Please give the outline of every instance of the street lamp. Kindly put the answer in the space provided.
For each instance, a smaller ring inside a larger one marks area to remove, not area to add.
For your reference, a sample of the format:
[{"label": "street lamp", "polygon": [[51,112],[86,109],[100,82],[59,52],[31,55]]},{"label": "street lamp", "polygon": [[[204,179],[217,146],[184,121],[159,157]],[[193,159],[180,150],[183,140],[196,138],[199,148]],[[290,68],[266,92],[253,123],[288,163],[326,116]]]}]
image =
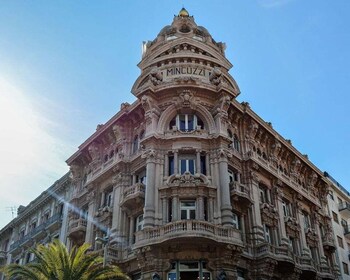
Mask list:
[{"label": "street lamp", "polygon": [[108,245],[110,236],[109,234],[109,230],[108,230],[106,235],[103,237],[96,237],[95,240],[97,243],[101,243],[103,246],[103,267],[105,267],[106,266],[107,256]]}]

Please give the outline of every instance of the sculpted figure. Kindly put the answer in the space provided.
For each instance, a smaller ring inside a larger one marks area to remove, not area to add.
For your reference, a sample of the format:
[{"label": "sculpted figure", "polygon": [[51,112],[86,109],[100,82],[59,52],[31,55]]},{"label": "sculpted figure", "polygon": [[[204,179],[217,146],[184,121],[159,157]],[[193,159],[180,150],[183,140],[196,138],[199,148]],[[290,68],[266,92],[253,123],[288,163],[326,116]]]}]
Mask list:
[{"label": "sculpted figure", "polygon": [[215,67],[214,68],[209,77],[210,82],[215,85],[219,85],[221,83],[221,79],[222,73],[220,69],[221,68]]},{"label": "sculpted figure", "polygon": [[163,78],[162,74],[157,68],[153,68],[150,72],[150,81],[151,81],[154,86],[155,84],[155,86],[160,84],[163,80]]},{"label": "sculpted figure", "polygon": [[89,155],[91,156],[92,160],[93,161],[99,158],[99,148],[97,144],[93,142],[88,148]]}]

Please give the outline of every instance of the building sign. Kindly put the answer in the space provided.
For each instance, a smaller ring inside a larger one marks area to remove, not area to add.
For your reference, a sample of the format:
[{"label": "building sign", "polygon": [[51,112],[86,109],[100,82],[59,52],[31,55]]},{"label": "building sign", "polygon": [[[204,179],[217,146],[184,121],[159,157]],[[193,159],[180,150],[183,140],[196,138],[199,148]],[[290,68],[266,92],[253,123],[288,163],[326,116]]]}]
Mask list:
[{"label": "building sign", "polygon": [[210,71],[211,70],[207,69],[202,66],[186,65],[182,66],[175,66],[166,68],[162,70],[161,69],[162,75],[164,80],[170,79],[179,76],[193,76],[199,78],[209,79]]}]

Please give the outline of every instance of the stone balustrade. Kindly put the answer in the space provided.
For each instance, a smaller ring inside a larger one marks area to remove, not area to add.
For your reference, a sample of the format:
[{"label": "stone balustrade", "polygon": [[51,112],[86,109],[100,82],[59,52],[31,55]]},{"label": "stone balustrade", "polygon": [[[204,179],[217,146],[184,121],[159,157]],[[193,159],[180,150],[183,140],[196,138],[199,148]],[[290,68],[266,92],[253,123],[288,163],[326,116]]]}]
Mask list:
[{"label": "stone balustrade", "polygon": [[168,240],[175,238],[184,238],[199,237],[211,239],[223,243],[227,243],[239,245],[243,245],[241,233],[239,230],[229,227],[224,227],[213,224],[205,221],[191,220],[182,220],[166,224],[166,225],[150,229],[145,229],[136,233],[136,238],[135,247],[141,247],[147,244],[161,243]]}]

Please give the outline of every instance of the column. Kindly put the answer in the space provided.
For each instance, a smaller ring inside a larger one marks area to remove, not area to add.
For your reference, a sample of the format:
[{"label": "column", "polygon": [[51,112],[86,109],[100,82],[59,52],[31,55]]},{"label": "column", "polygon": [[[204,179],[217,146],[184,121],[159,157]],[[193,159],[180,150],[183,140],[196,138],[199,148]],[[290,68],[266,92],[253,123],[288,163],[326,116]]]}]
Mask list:
[{"label": "column", "polygon": [[281,245],[288,246],[289,244],[289,239],[287,238],[285,224],[284,218],[283,203],[283,192],[280,188],[282,187],[280,186],[275,186],[276,190],[277,198],[277,208],[279,216],[279,226],[281,237],[281,241],[280,239],[281,244],[278,245]]},{"label": "column", "polygon": [[172,222],[177,221],[178,219],[178,211],[179,213],[178,204],[178,197],[174,196],[173,198],[172,196]]},{"label": "column", "polygon": [[132,185],[136,184],[137,183],[137,179],[136,174],[132,174]]},{"label": "column", "polygon": [[221,200],[221,215],[222,225],[227,226],[233,225],[232,224],[232,218],[233,220],[232,212],[232,208],[230,200],[229,180],[228,173],[228,164],[226,155],[222,152],[220,152],[219,157],[219,176],[220,180]]},{"label": "column", "polygon": [[200,154],[200,150],[196,150],[196,172],[194,173],[201,173],[201,167]]},{"label": "column", "polygon": [[209,155],[207,152],[205,156],[206,157],[206,161],[205,165],[206,163],[206,168],[207,174],[205,175],[210,176],[211,172],[210,171],[209,159],[210,161],[209,156]]},{"label": "column", "polygon": [[209,222],[213,222],[214,210],[214,201],[212,197],[209,197],[209,205],[208,216],[208,220]]},{"label": "column", "polygon": [[169,156],[167,152],[164,156],[164,175],[165,177],[169,176]]},{"label": "column", "polygon": [[163,224],[166,224],[168,220],[168,201],[166,197],[162,198],[162,218]]},{"label": "column", "polygon": [[94,199],[92,196],[91,199],[89,203],[88,209],[88,213],[86,230],[85,243],[87,243],[92,244],[93,242],[93,214],[95,211],[95,206]]},{"label": "column", "polygon": [[146,163],[146,167],[147,187],[145,193],[144,219],[144,228],[147,228],[154,227],[155,221],[155,189],[156,167],[156,158],[155,151],[151,150],[148,150],[146,156],[147,158]]},{"label": "column", "polygon": [[135,224],[134,217],[130,217],[129,220],[129,245],[132,245],[134,241],[134,232]]},{"label": "column", "polygon": [[102,192],[101,196],[100,207],[101,207],[105,206],[102,204],[104,204],[105,196],[106,195],[105,192]]},{"label": "column", "polygon": [[260,210],[260,201],[259,186],[257,181],[257,177],[254,171],[248,171],[250,174],[248,178],[250,182],[252,194],[253,201],[253,205],[251,209],[252,219],[252,225],[253,229],[254,237],[253,237],[257,243],[264,242],[265,238],[264,237],[264,231],[262,223],[261,215]]},{"label": "column", "polygon": [[112,225],[112,229],[111,231],[117,238],[121,236],[122,234],[122,228],[121,230],[122,225],[121,210],[120,205],[119,205],[122,194],[122,186],[114,186],[113,191],[113,208]]},{"label": "column", "polygon": [[176,149],[174,152],[174,173],[175,175],[179,174],[178,163],[179,165],[178,158],[178,152]]},{"label": "column", "polygon": [[197,200],[198,202],[198,214],[197,216],[199,220],[204,220],[204,200],[202,196],[200,196],[200,198],[199,196]]},{"label": "column", "polygon": [[304,217],[301,206],[301,204],[299,201],[296,203],[297,209],[297,213],[299,221],[299,224],[301,229],[300,233],[301,237],[301,252],[303,256],[309,256],[310,254],[310,252],[307,246],[305,231],[304,224]]}]

